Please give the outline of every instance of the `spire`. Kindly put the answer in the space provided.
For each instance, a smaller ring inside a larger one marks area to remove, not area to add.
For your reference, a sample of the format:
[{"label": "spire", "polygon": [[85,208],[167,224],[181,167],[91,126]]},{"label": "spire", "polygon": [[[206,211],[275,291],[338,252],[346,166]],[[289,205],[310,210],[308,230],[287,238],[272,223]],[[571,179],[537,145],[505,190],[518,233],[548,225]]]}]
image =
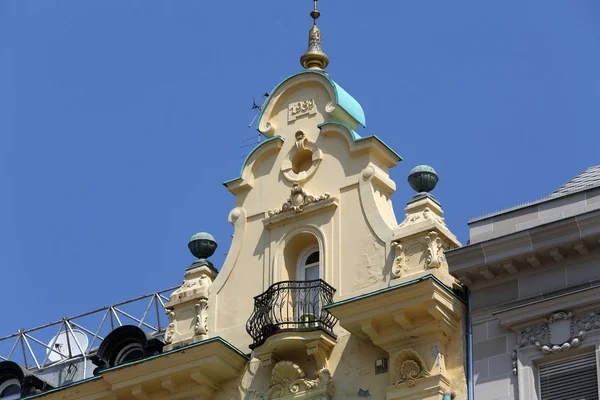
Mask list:
[{"label": "spire", "polygon": [[306,69],[325,69],[329,63],[329,58],[322,50],[320,29],[318,28],[317,23],[320,13],[317,9],[317,0],[314,0],[314,8],[310,14],[313,19],[313,26],[309,32],[308,50],[300,57],[301,65]]}]

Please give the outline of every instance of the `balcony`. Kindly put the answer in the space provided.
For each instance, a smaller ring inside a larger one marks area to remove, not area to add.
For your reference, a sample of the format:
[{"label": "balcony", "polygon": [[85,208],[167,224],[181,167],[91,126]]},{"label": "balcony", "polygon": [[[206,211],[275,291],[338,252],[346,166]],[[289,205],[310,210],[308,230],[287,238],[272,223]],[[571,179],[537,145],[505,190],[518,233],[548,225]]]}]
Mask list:
[{"label": "balcony", "polygon": [[284,281],[273,284],[263,293],[254,298],[254,310],[246,325],[246,330],[253,339],[253,343],[249,348],[254,349],[262,345],[270,337],[277,334],[287,332],[309,332],[321,330],[334,338],[333,327],[337,323],[337,319],[322,307],[333,303],[333,296],[336,290],[321,279],[309,281]]}]

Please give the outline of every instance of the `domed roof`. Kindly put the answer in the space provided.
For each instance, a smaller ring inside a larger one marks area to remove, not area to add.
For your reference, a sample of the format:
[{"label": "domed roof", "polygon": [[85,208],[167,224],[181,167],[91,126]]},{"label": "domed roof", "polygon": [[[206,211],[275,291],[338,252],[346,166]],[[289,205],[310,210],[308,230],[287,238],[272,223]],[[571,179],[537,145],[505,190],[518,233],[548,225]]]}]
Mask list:
[{"label": "domed roof", "polygon": [[410,173],[411,174],[419,172],[429,172],[437,175],[436,171],[430,166],[426,165],[418,165],[411,170]]},{"label": "domed roof", "polygon": [[197,233],[191,237],[190,241],[201,240],[203,239],[208,240],[215,241],[214,237],[210,234],[206,232],[200,232],[198,233]]},{"label": "domed roof", "polygon": [[327,79],[334,89],[335,97],[335,104],[339,106],[344,110],[362,126],[366,128],[366,119],[364,111],[359,102],[334,81],[324,71],[314,70],[305,70],[290,76],[281,82],[270,92],[271,96],[267,97],[261,109],[258,119],[260,121],[268,103],[273,99],[273,95],[278,89],[282,85],[289,80],[299,75],[306,74],[317,74]]}]

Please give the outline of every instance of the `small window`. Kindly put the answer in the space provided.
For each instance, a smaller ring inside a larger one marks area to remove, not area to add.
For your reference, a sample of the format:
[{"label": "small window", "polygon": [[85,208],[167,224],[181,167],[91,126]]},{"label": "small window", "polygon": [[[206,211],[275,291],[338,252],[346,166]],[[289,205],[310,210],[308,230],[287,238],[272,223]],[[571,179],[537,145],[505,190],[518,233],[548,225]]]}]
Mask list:
[{"label": "small window", "polygon": [[307,257],[305,265],[307,265],[317,263],[319,262],[319,252],[317,251],[315,252],[314,252]]},{"label": "small window", "polygon": [[296,279],[299,281],[307,281],[318,280],[320,277],[320,256],[319,249],[317,245],[313,245],[303,251],[300,256],[298,260],[297,269],[297,274]]},{"label": "small window", "polygon": [[541,396],[541,400],[598,400],[598,381],[596,357],[595,352],[557,362],[545,364],[539,366],[539,376]]}]

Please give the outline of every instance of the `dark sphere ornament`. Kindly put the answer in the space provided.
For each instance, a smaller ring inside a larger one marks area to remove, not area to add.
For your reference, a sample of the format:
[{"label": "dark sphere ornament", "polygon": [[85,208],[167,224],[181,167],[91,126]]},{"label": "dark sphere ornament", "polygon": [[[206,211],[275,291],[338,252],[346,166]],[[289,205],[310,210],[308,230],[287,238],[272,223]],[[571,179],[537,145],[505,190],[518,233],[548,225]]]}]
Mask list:
[{"label": "dark sphere ornament", "polygon": [[410,185],[416,192],[421,193],[427,193],[432,191],[436,186],[438,182],[439,178],[437,174],[433,168],[429,166],[425,165],[420,165],[412,169],[408,177],[408,181]]},{"label": "dark sphere ornament", "polygon": [[203,260],[213,255],[217,247],[217,243],[214,238],[211,234],[204,232],[193,235],[188,245],[190,252],[196,257],[201,260]]}]

